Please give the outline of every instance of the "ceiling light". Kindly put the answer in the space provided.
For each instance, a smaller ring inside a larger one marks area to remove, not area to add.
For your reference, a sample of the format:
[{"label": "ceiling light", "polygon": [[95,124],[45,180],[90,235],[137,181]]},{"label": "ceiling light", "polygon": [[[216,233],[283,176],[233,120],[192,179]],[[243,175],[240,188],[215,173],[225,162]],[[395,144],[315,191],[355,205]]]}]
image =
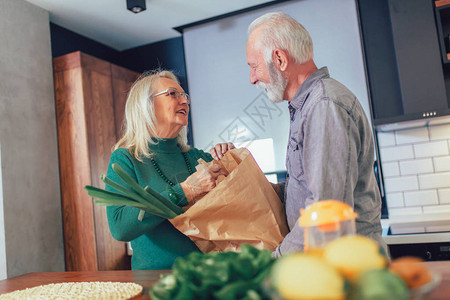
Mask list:
[{"label": "ceiling light", "polygon": [[134,13],[138,13],[146,10],[146,5],[145,0],[127,0],[127,9],[133,12]]}]

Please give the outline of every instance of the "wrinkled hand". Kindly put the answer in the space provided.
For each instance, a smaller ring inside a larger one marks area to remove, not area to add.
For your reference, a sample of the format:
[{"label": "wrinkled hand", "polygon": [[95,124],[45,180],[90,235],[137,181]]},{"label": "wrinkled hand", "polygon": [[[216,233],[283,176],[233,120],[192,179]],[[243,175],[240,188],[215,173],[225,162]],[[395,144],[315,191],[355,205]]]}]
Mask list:
[{"label": "wrinkled hand", "polygon": [[216,180],[219,175],[226,175],[226,171],[218,164],[213,164],[206,166],[200,164],[195,167],[197,171],[187,178],[184,182],[180,184],[187,198],[189,203],[195,202],[195,200],[199,198],[213,189],[216,185]]},{"label": "wrinkled hand", "polygon": [[235,148],[235,146],[230,142],[226,143],[221,143],[214,145],[216,146],[210,149],[210,153],[213,157],[216,161],[217,160],[221,159],[226,152],[230,150]]}]

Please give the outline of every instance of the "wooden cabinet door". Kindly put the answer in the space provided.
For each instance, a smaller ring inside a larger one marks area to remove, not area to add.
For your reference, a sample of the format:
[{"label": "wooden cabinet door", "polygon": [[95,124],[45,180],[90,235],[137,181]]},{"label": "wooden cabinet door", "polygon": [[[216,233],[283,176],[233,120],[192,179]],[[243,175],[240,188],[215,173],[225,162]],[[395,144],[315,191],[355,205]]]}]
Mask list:
[{"label": "wooden cabinet door", "polygon": [[65,59],[54,59],[54,77],[59,157],[60,179],[64,238],[66,271],[95,270],[97,266],[96,260],[95,239],[93,229],[92,202],[81,186],[91,182],[88,144],[84,108],[82,77],[82,70],[79,65],[78,57],[72,56]]},{"label": "wooden cabinet door", "polygon": [[92,200],[84,189],[85,184],[104,188],[104,184],[100,179],[100,175],[106,173],[113,145],[118,141],[126,97],[126,94],[137,74],[80,52],[76,52],[54,59],[55,96],[57,111],[59,153],[60,165],[66,267],[66,271],[84,271],[126,269],[130,269],[130,259],[127,254],[125,243],[114,240],[111,235],[108,226],[105,207],[94,205]]},{"label": "wooden cabinet door", "polygon": [[[91,179],[91,185],[98,187],[104,188],[104,184],[100,179],[101,174],[105,174],[107,169],[111,150],[117,139],[115,131],[114,104],[112,89],[111,64],[97,59],[85,57],[83,61],[83,81],[85,105],[86,127],[88,139]],[[113,239],[110,233],[107,220],[105,207],[94,205],[93,211],[96,247],[97,266],[99,270],[121,269],[125,268],[126,248],[123,242],[119,242]]]},{"label": "wooden cabinet door", "polygon": [[114,102],[115,118],[116,133],[117,139],[121,138],[123,134],[123,128],[125,112],[125,106],[127,98],[128,93],[131,87],[135,80],[139,77],[139,73],[134,72],[119,66],[111,65],[112,86],[112,90]]}]

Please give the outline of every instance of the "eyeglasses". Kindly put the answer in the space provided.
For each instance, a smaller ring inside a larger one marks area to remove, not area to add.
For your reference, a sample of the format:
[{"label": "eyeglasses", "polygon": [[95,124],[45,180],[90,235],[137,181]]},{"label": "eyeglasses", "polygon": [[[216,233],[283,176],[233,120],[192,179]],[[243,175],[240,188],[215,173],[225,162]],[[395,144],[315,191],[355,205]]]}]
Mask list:
[{"label": "eyeglasses", "polygon": [[181,92],[174,88],[169,88],[165,90],[154,95],[153,97],[154,97],[165,94],[177,100],[179,100],[181,96],[187,99],[188,100],[190,100],[190,96],[187,93]]}]

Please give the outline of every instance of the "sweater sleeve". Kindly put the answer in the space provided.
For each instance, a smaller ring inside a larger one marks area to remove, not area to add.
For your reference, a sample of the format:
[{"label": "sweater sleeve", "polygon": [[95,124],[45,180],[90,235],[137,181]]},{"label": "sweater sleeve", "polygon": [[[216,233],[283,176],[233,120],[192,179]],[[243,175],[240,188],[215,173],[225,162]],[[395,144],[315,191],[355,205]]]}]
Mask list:
[{"label": "sweater sleeve", "polygon": [[183,207],[188,205],[188,202],[180,183],[166,189],[165,191],[161,192],[161,196],[162,195],[168,199],[169,199],[178,206]]},{"label": "sweater sleeve", "polygon": [[[169,199],[176,204],[181,207],[187,206],[189,204],[184,192],[180,184],[180,182],[172,187],[170,187],[161,193],[164,196]],[[202,159],[209,163],[213,158],[210,154],[203,151],[195,148],[191,148],[187,153],[188,158],[195,173],[195,168],[198,164],[198,159]]]},{"label": "sweater sleeve", "polygon": [[[134,207],[128,206],[107,206],[107,217],[110,230],[113,237],[118,240],[123,241],[130,241],[136,238],[154,228],[164,221],[164,218],[147,213],[145,213],[143,220],[139,222],[138,217],[140,210]],[[130,158],[125,152],[127,150],[117,149],[111,156],[107,173],[107,177],[116,182],[122,185],[126,185],[122,180],[112,169],[112,164],[115,163],[119,164],[134,180],[137,180],[135,168]],[[118,191],[106,185],[106,190],[116,192]]]},{"label": "sweater sleeve", "polygon": [[194,167],[198,165],[198,164],[197,160],[201,158],[207,162],[209,162],[213,160],[213,158],[211,154],[199,149],[193,148],[191,148],[189,152],[188,151],[190,157],[195,161]]}]

